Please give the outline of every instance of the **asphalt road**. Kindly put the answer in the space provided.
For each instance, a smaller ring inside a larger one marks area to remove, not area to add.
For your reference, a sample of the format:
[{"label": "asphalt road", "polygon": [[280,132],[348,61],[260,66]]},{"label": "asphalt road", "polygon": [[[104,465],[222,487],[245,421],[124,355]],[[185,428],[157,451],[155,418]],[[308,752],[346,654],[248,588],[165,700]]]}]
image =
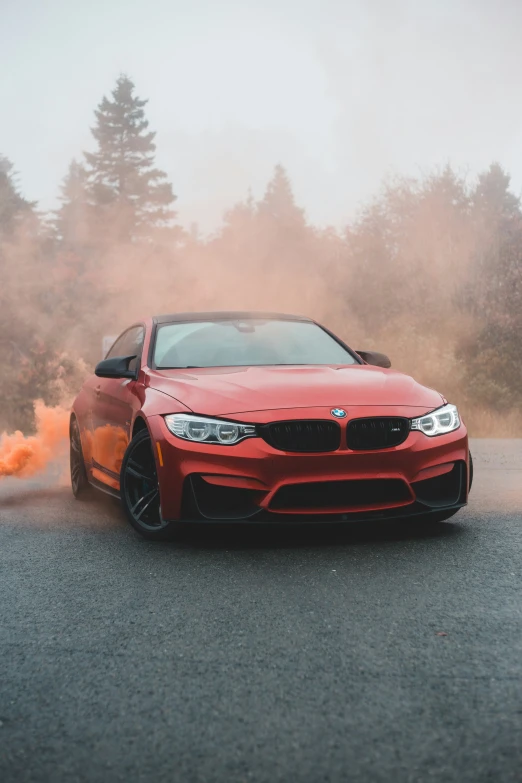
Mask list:
[{"label": "asphalt road", "polygon": [[110,498],[77,503],[67,489],[10,481],[0,485],[1,636],[0,693],[0,780],[4,783],[83,781],[231,783],[415,782],[504,783],[522,780],[522,441],[475,442],[476,476],[471,504],[450,523],[427,526],[380,524],[298,529],[198,528],[177,543],[157,544],[141,540],[126,524]]}]

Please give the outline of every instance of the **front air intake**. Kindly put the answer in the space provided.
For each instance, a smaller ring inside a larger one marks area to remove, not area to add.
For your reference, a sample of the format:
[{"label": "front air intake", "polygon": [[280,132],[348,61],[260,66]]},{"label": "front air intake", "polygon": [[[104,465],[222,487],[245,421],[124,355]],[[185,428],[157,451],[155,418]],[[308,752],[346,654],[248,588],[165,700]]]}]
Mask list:
[{"label": "front air intake", "polygon": [[341,431],[339,426],[336,422],[325,420],[293,420],[289,421],[275,422],[258,427],[259,433],[264,440],[274,448],[282,451],[315,453],[336,451],[340,445]]},{"label": "front air intake", "polygon": [[410,424],[409,419],[403,418],[381,417],[377,418],[364,418],[351,420],[347,427],[347,447],[352,450],[376,450],[389,448],[399,445],[405,441],[410,431]]},{"label": "front air intake", "polygon": [[405,482],[398,479],[364,479],[360,480],[326,481],[283,485],[275,494],[270,503],[270,510],[276,511],[321,510],[333,509],[351,511],[364,507],[383,508],[404,505],[411,503],[413,498]]}]

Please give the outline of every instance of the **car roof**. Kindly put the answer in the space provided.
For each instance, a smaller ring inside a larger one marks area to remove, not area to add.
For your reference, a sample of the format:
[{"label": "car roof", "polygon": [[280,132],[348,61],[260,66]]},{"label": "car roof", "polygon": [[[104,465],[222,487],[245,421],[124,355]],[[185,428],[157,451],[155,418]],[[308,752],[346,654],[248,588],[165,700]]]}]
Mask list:
[{"label": "car roof", "polygon": [[269,320],[281,320],[294,321],[313,322],[310,318],[303,316],[280,313],[249,311],[216,311],[212,312],[200,312],[178,313],[154,316],[152,320],[154,324],[159,324],[183,322],[213,321],[258,319]]}]

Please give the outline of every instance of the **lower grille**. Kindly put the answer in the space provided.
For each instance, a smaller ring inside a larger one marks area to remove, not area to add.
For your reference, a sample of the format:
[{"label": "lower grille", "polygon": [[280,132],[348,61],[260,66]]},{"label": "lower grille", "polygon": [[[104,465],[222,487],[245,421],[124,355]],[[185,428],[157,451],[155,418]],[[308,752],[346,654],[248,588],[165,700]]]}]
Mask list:
[{"label": "lower grille", "polygon": [[259,427],[259,433],[264,440],[278,450],[296,452],[329,452],[336,451],[340,445],[341,430],[337,423],[325,420],[292,420],[290,421],[275,422]]},{"label": "lower grille", "polygon": [[372,450],[389,448],[399,445],[405,441],[410,431],[410,423],[408,419],[404,418],[381,417],[379,418],[366,418],[356,419],[349,422],[346,435],[348,448],[354,450]]},{"label": "lower grille", "polygon": [[366,479],[358,480],[332,481],[285,485],[276,492],[270,504],[270,509],[276,510],[303,509],[354,509],[367,506],[380,506],[384,507],[402,503],[406,504],[413,500],[407,485],[400,479]]}]

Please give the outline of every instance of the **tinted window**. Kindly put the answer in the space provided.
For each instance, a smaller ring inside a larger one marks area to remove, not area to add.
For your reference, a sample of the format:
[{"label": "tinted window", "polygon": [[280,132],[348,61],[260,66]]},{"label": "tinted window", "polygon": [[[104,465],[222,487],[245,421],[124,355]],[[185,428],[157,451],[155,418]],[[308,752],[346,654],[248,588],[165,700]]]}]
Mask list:
[{"label": "tinted window", "polygon": [[345,365],[357,363],[353,356],[320,327],[309,322],[248,319],[240,322],[234,321],[200,322],[166,324],[158,327],[154,351],[154,361],[157,368],[266,365],[335,364]]},{"label": "tinted window", "polygon": [[135,369],[141,357],[142,349],[144,338],[144,329],[141,325],[131,328],[125,332],[118,338],[109,351],[106,358],[121,356],[136,355],[138,358],[130,362],[129,369]]}]

